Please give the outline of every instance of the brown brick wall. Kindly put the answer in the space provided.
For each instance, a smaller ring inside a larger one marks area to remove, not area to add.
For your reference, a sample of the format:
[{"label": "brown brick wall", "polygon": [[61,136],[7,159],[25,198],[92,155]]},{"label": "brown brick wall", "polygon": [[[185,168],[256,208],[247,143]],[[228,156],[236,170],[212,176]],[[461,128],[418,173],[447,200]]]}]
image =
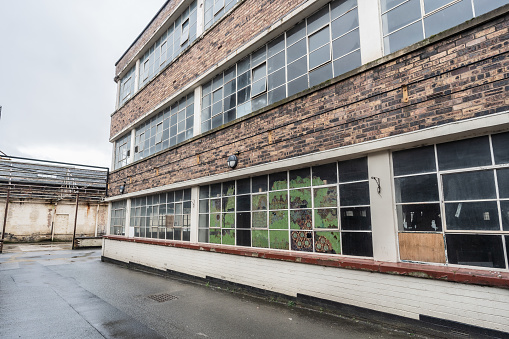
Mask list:
[{"label": "brown brick wall", "polygon": [[[306,95],[212,133],[111,174],[110,179],[111,187],[109,195],[117,194],[119,186],[124,180],[130,182],[127,192],[132,192],[227,171],[226,156],[240,150],[238,169],[246,167],[367,141],[452,122],[509,110],[509,98],[506,93],[509,89],[509,13],[505,16],[483,24],[371,68],[316,91],[311,91]],[[402,85],[408,85],[409,102],[402,102]],[[273,141],[269,143],[269,131]]]},{"label": "brown brick wall", "polygon": [[115,135],[129,124],[158,105],[162,101],[170,96],[189,83],[233,52],[247,43],[269,26],[300,4],[302,0],[262,0],[252,1],[243,2],[217,25],[207,32],[203,39],[199,40],[186,51],[182,55],[116,112],[112,115],[110,131],[110,137]]}]

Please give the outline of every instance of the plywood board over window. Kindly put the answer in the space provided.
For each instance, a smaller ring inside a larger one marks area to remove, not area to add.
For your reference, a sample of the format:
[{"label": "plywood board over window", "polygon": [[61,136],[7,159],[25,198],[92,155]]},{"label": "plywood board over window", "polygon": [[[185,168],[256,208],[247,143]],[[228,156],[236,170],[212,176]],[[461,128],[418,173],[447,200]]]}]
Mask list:
[{"label": "plywood board over window", "polygon": [[399,233],[400,260],[405,260],[440,263],[445,263],[446,261],[445,257],[444,240],[442,234],[422,233]]}]

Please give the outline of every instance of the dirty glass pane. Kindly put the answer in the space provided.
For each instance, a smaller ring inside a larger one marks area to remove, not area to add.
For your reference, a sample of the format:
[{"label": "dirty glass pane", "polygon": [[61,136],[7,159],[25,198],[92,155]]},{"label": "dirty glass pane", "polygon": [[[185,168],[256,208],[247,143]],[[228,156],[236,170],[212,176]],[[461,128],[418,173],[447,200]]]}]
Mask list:
[{"label": "dirty glass pane", "polygon": [[353,181],[366,180],[368,179],[368,174],[367,157],[360,158],[351,160],[343,161],[338,162],[339,176],[339,181],[340,183]]},{"label": "dirty glass pane", "polygon": [[237,246],[251,246],[251,232],[249,231],[241,230],[237,230],[236,233],[237,238],[236,242]]},{"label": "dirty glass pane", "polygon": [[488,199],[496,199],[496,194],[493,170],[491,171],[479,171],[459,173],[443,175],[443,180],[444,197],[446,201],[465,200]]},{"label": "dirty glass pane", "polygon": [[252,99],[252,110],[255,111],[266,106],[267,106],[267,94],[264,94]]},{"label": "dirty glass pane", "polygon": [[250,228],[251,226],[251,213],[247,212],[243,212],[245,213],[237,213],[237,228]]},{"label": "dirty glass pane", "polygon": [[225,245],[235,245],[235,229],[223,229],[222,232],[222,244]]},{"label": "dirty glass pane", "polygon": [[492,139],[493,151],[495,160],[495,164],[505,164],[509,163],[509,148],[506,146],[509,145],[509,133],[501,133],[492,135]]},{"label": "dirty glass pane", "polygon": [[401,151],[393,152],[393,163],[394,175],[398,176],[403,175],[423,173],[436,171],[434,147],[432,146],[427,146],[418,148],[405,150]]},{"label": "dirty glass pane", "polygon": [[237,211],[249,211],[251,210],[251,206],[250,201],[251,203],[251,199],[250,195],[246,195],[242,196],[237,196]]},{"label": "dirty glass pane", "polygon": [[210,186],[210,197],[220,197],[221,195],[221,185],[220,183],[218,184],[214,184]]},{"label": "dirty glass pane", "polygon": [[278,191],[274,192],[270,192],[269,195],[269,208],[270,210],[281,209],[287,209],[288,207],[288,195],[287,191]]},{"label": "dirty glass pane", "polygon": [[[251,83],[251,79],[250,72],[247,72],[240,75],[237,80],[238,82],[238,89],[244,88],[245,87]],[[243,102],[245,101],[240,101],[239,99],[239,102]]]},{"label": "dirty glass pane", "polygon": [[382,20],[383,34],[385,35],[411,23],[421,18],[420,0],[411,0],[406,3],[388,12],[382,16]]},{"label": "dirty glass pane", "polygon": [[331,25],[332,35],[332,39],[335,39],[340,36],[350,31],[358,26],[358,19],[357,8],[356,10],[351,11],[339,19],[332,21]]},{"label": "dirty glass pane", "polygon": [[252,209],[255,210],[266,210],[267,208],[267,195],[265,194],[260,194],[256,195],[252,195]]},{"label": "dirty glass pane", "polygon": [[313,243],[312,232],[310,231],[292,231],[290,232],[291,242],[291,250],[299,251],[312,252],[313,250]]},{"label": "dirty glass pane", "polygon": [[312,229],[312,210],[294,210],[290,211],[290,228],[293,229],[299,229],[308,230]]},{"label": "dirty glass pane", "polygon": [[448,230],[500,230],[497,205],[496,201],[484,201],[481,202],[446,203],[445,206],[446,221]]},{"label": "dirty glass pane", "polygon": [[341,216],[341,228],[344,230],[371,230],[371,226],[370,207],[353,207],[349,208],[340,208]]},{"label": "dirty glass pane", "polygon": [[208,228],[209,226],[209,216],[205,214],[199,216],[199,227],[202,228]]},{"label": "dirty glass pane", "polygon": [[311,189],[307,188],[309,189],[290,190],[290,208],[293,209],[311,208],[312,206],[311,193]]},{"label": "dirty glass pane", "polygon": [[404,28],[384,38],[384,54],[387,55],[403,48],[411,45],[425,38],[424,37],[421,21],[420,20],[415,23]]},{"label": "dirty glass pane", "polygon": [[309,70],[313,69],[331,60],[331,56],[330,45],[328,44],[310,53],[309,58]]},{"label": "dirty glass pane", "polygon": [[337,187],[335,186],[330,186],[332,187],[316,188],[314,190],[314,207],[336,207],[337,205]]},{"label": "dirty glass pane", "polygon": [[211,199],[210,202],[210,209],[209,209],[211,213],[216,213],[221,212],[221,199]]},{"label": "dirty glass pane", "polygon": [[285,45],[285,38],[283,33],[282,35],[281,35],[270,42],[268,44],[268,56],[269,58],[276,54],[284,49]]},{"label": "dirty glass pane", "polygon": [[399,4],[400,4],[407,0],[381,0],[381,4],[382,12],[384,12],[394,7]]},{"label": "dirty glass pane", "polygon": [[227,196],[234,195],[235,193],[235,181],[232,181],[228,182],[224,182],[223,185],[223,196]]},{"label": "dirty glass pane", "polygon": [[338,221],[337,210],[336,208],[332,208],[330,209],[316,209],[314,210],[315,218],[315,223],[314,227],[317,228],[331,228],[335,229],[338,228]]},{"label": "dirty glass pane", "polygon": [[279,101],[285,98],[286,98],[286,87],[284,86],[282,86],[268,93],[268,103],[269,105]]},{"label": "dirty glass pane", "polygon": [[329,43],[330,39],[330,33],[329,26],[326,26],[319,31],[309,36],[309,51],[313,51],[322,46]]},{"label": "dirty glass pane", "polygon": [[332,72],[332,63],[329,63],[325,65],[318,68],[314,70],[309,73],[309,83],[310,87],[317,85],[332,78],[333,77]]},{"label": "dirty glass pane", "polygon": [[434,173],[429,175],[421,175],[409,177],[395,178],[395,187],[396,203],[415,202],[439,201],[437,177]]},{"label": "dirty glass pane", "polygon": [[301,77],[288,83],[288,96],[291,96],[308,88],[308,79],[307,75],[305,75]]},{"label": "dirty glass pane", "polygon": [[287,176],[287,172],[281,172],[277,173],[271,174],[269,176],[269,189],[272,190],[276,190],[287,189],[288,187]]},{"label": "dirty glass pane", "polygon": [[250,178],[246,178],[246,179],[237,180],[237,194],[242,194],[251,193],[251,182]]},{"label": "dirty glass pane", "polygon": [[479,16],[499,7],[509,3],[509,1],[507,0],[474,0],[475,16]]},{"label": "dirty glass pane", "polygon": [[[509,231],[509,201],[500,201],[502,220],[503,226],[503,230],[505,231]],[[507,243],[508,249],[509,247],[509,243]]]},{"label": "dirty glass pane", "polygon": [[398,228],[399,231],[419,231],[430,232],[441,231],[442,227],[440,214],[440,208],[439,204],[412,204],[410,205],[398,205],[396,209],[397,210]]},{"label": "dirty glass pane", "polygon": [[340,185],[340,205],[342,206],[365,205],[369,205],[370,202],[369,197],[369,182],[359,182],[361,183],[356,183]]},{"label": "dirty glass pane", "polygon": [[287,48],[287,64],[289,64],[298,59],[306,55],[307,51],[306,42],[305,38],[297,43]]},{"label": "dirty glass pane", "polygon": [[289,236],[288,231],[282,231],[276,230],[278,231],[271,230],[269,234],[270,238],[270,248],[273,249],[281,249],[288,250],[289,248]]},{"label": "dirty glass pane", "polygon": [[286,36],[287,46],[289,46],[301,39],[305,36],[306,32],[306,25],[305,21],[303,21],[298,24],[288,31],[286,32]]},{"label": "dirty glass pane", "polygon": [[369,232],[342,232],[342,237],[343,255],[350,255],[359,256],[372,257],[373,255],[372,240],[372,234]]},{"label": "dirty glass pane", "polygon": [[279,86],[283,85],[285,82],[285,70],[284,68],[268,76],[268,89],[270,90]]},{"label": "dirty glass pane", "polygon": [[312,167],[312,171],[313,175],[312,181],[314,186],[322,185],[333,184],[337,183],[337,172],[336,163],[326,164],[327,165],[316,166]]},{"label": "dirty glass pane", "polygon": [[268,59],[268,73],[271,73],[285,66],[285,56],[284,52],[281,52],[276,55]]},{"label": "dirty glass pane", "polygon": [[307,20],[307,30],[308,34],[310,34],[326,24],[330,21],[329,16],[329,5],[326,5],[314,14],[310,16]]},{"label": "dirty glass pane", "polygon": [[424,11],[426,14],[431,12],[438,8],[443,6],[453,1],[454,0],[424,0]]},{"label": "dirty glass pane", "polygon": [[225,228],[235,228],[235,214],[233,213],[227,213],[223,214],[223,222],[222,227]]},{"label": "dirty glass pane", "polygon": [[260,63],[266,60],[266,46],[264,46],[259,49],[251,54],[251,64],[253,68],[259,64]]},{"label": "dirty glass pane", "polygon": [[482,235],[450,234],[446,234],[448,260],[450,264],[454,264],[475,266],[497,268],[506,268],[505,263],[502,241],[502,236],[496,235]]},{"label": "dirty glass pane", "polygon": [[[199,232],[199,242],[209,243],[209,230],[207,229],[200,229]],[[167,238],[168,240],[168,237]]]},{"label": "dirty glass pane", "polygon": [[252,178],[252,191],[253,193],[260,192],[266,192],[267,190],[267,183],[268,183],[266,174],[261,176],[255,177]]},{"label": "dirty glass pane", "polygon": [[306,168],[302,169],[294,170],[290,171],[290,188],[294,188],[307,187],[311,186],[310,169],[311,168]]},{"label": "dirty glass pane", "polygon": [[269,214],[269,228],[272,229],[288,229],[288,211],[271,211]]},{"label": "dirty glass pane", "polygon": [[252,221],[252,227],[255,228],[267,228],[267,213],[265,212],[253,212],[252,215],[253,220]]},{"label": "dirty glass pane", "polygon": [[451,6],[447,7],[432,15],[424,18],[424,24],[426,37],[429,37],[450,28],[462,23],[472,18],[473,16],[471,1],[467,0],[464,0]]},{"label": "dirty glass pane", "polygon": [[290,81],[306,73],[307,71],[307,59],[304,57],[288,65],[287,69],[288,81]]},{"label": "dirty glass pane", "polygon": [[221,227],[221,214],[210,214],[210,228],[217,228]]},{"label": "dirty glass pane", "polygon": [[333,41],[333,54],[334,60],[353,51],[360,48],[360,43],[359,30],[357,29]]},{"label": "dirty glass pane", "polygon": [[320,231],[322,232],[315,232],[314,243],[315,252],[323,253],[336,254],[341,254],[341,236],[340,232]]},{"label": "dirty glass pane", "polygon": [[268,231],[266,230],[253,230],[252,233],[252,247],[268,248]]},{"label": "dirty glass pane", "polygon": [[210,233],[209,240],[210,243],[221,244],[221,230],[219,229],[210,229]]},{"label": "dirty glass pane", "polygon": [[448,170],[452,169],[473,167],[491,165],[491,157],[488,136],[484,136],[482,137],[474,138],[441,144],[437,145],[438,160],[439,168],[442,170]]}]

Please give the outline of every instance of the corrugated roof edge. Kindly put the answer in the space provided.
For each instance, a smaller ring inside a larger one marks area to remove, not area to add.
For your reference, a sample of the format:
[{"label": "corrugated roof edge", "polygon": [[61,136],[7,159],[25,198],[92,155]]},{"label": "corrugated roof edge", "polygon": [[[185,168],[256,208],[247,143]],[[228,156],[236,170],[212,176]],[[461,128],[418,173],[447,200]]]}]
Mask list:
[{"label": "corrugated roof edge", "polygon": [[167,0],[162,6],[151,20],[147,25],[141,32],[127,49],[117,61],[115,64],[116,67],[118,64],[123,58],[127,53],[135,44],[145,32],[158,16],[161,12],[171,0]]}]

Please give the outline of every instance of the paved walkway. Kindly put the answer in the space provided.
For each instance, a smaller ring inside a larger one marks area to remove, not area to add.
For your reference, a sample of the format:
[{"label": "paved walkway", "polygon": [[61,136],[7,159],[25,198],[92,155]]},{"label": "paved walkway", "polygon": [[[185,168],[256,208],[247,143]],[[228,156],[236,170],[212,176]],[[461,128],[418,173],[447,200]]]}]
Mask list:
[{"label": "paved walkway", "polygon": [[0,338],[258,338],[408,338],[417,336],[364,322],[340,318],[237,294],[218,289],[130,270],[100,261],[100,250],[70,250],[70,244],[44,244],[6,245],[0,257]]}]

